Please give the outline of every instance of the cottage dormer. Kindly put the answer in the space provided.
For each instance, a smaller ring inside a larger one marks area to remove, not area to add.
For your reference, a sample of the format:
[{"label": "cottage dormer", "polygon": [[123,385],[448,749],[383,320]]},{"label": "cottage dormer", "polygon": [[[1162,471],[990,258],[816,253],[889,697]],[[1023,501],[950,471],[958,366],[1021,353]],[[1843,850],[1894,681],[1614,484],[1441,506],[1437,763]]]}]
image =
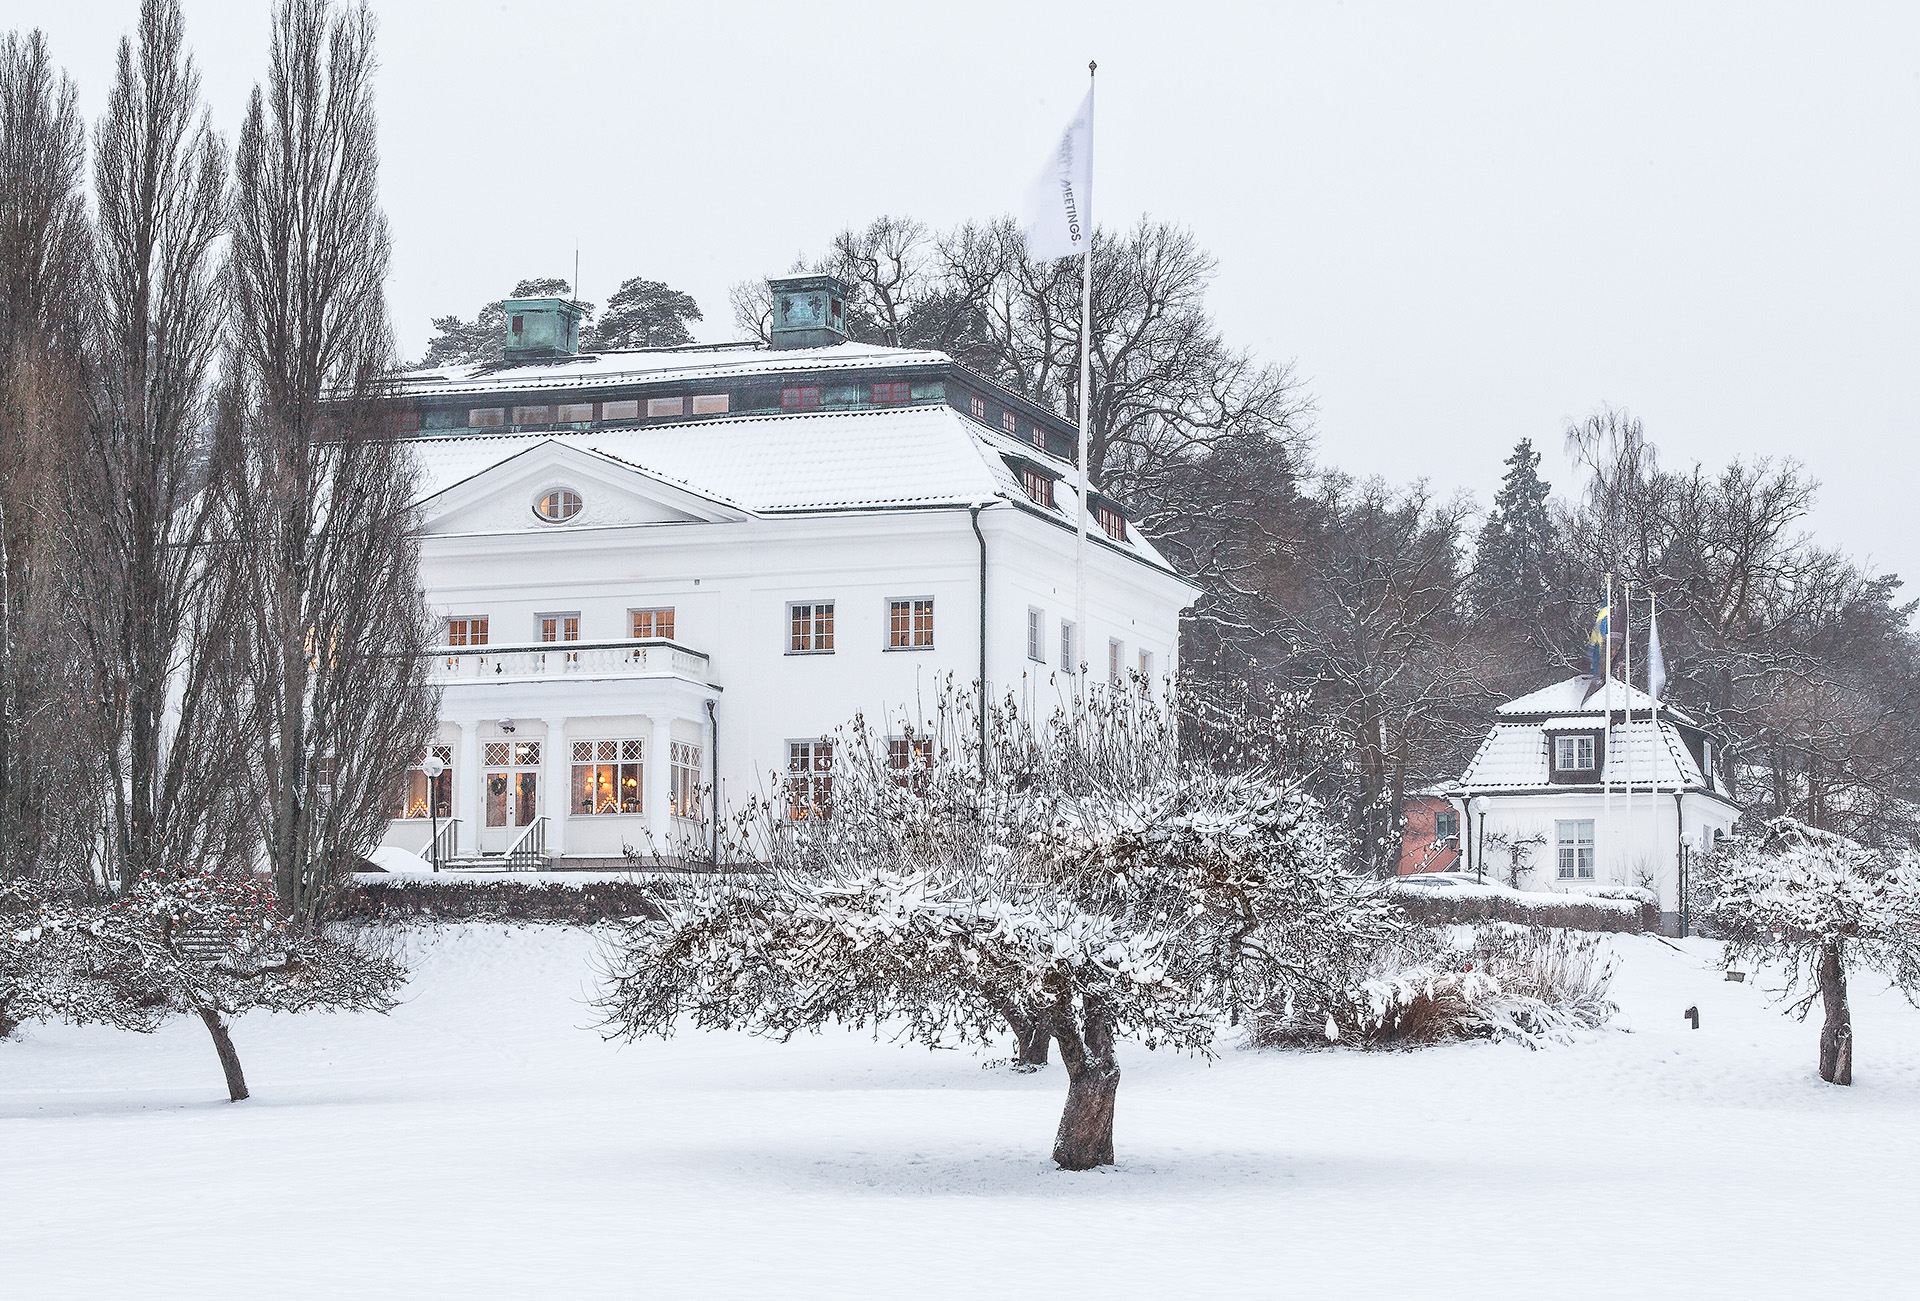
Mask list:
[{"label": "cottage dormer", "polygon": [[1548,781],[1557,784],[1590,784],[1599,782],[1605,759],[1605,731],[1598,719],[1578,718],[1574,719],[1549,719],[1543,728],[1548,748]]}]

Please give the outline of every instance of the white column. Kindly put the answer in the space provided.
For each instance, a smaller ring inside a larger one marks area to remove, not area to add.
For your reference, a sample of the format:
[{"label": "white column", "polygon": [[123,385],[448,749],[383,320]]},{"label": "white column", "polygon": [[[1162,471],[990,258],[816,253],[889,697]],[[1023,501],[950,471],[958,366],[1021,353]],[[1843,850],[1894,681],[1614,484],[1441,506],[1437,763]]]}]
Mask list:
[{"label": "white column", "polygon": [[664,855],[671,849],[672,827],[670,811],[670,754],[672,719],[668,716],[654,716],[652,720],[652,737],[645,755],[643,808],[653,843],[652,853]]},{"label": "white column", "polygon": [[562,717],[546,718],[547,734],[541,780],[546,789],[543,795],[543,812],[547,815],[546,844],[548,852],[557,859],[563,851],[571,800],[571,748],[566,736],[566,719]]},{"label": "white column", "polygon": [[478,722],[474,720],[457,721],[459,738],[455,751],[453,805],[454,814],[460,821],[456,850],[463,854],[477,852],[481,819],[482,781]]}]

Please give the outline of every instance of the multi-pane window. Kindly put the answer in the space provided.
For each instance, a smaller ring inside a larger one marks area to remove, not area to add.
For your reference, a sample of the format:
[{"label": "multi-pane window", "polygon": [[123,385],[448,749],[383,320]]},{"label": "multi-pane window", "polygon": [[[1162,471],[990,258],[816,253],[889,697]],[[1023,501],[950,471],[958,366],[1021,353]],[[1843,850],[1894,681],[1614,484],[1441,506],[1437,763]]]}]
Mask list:
[{"label": "multi-pane window", "polygon": [[634,737],[577,741],[571,742],[571,812],[576,815],[593,816],[641,813],[642,807],[644,743]]},{"label": "multi-pane window", "polygon": [[674,741],[670,743],[670,809],[674,817],[693,819],[701,816],[701,798],[702,750],[697,744]]},{"label": "multi-pane window", "polygon": [[558,614],[538,615],[539,641],[543,643],[579,641],[580,617],[577,612]]},{"label": "multi-pane window", "polygon": [[1147,650],[1141,650],[1138,654],[1138,670],[1143,680],[1151,682],[1153,675],[1153,654]]},{"label": "multi-pane window", "polygon": [[513,424],[518,426],[547,425],[553,423],[553,408],[549,405],[539,405],[537,406],[518,406],[513,409]]},{"label": "multi-pane window", "polygon": [[473,409],[468,412],[468,427],[473,428],[503,427],[505,420],[505,408],[493,408],[491,409]]},{"label": "multi-pane window", "polygon": [[582,403],[560,404],[557,409],[557,422],[562,423],[585,423],[592,422],[594,418],[592,402]]},{"label": "multi-pane window", "polygon": [[1109,639],[1109,682],[1117,684],[1121,681],[1123,661],[1123,643],[1117,639]]},{"label": "multi-pane window", "polygon": [[489,621],[487,617],[463,617],[447,619],[447,646],[452,647],[481,646],[488,644],[488,627]]},{"label": "multi-pane window", "polygon": [[631,610],[632,635],[635,639],[642,640],[658,639],[671,641],[675,634],[675,613],[673,608]]},{"label": "multi-pane window", "polygon": [[981,398],[973,396],[970,400],[970,414],[977,420],[984,422],[986,418],[986,402]]},{"label": "multi-pane window", "polygon": [[452,746],[434,746],[431,752],[444,766],[440,775],[430,781],[420,765],[410,768],[404,779],[399,810],[395,816],[407,819],[427,819],[436,814],[443,818],[452,817]]},{"label": "multi-pane window", "polygon": [[895,600],[889,602],[889,648],[894,649],[928,648],[934,646],[934,603],[932,597],[923,599]]},{"label": "multi-pane window", "polygon": [[414,432],[420,430],[422,422],[421,413],[416,410],[402,413],[400,417],[399,428],[401,432]]},{"label": "multi-pane window", "polygon": [[1557,877],[1561,880],[1590,880],[1594,878],[1594,821],[1590,819],[1556,821]]},{"label": "multi-pane window", "polygon": [[895,781],[916,790],[924,790],[928,784],[933,763],[933,748],[931,738],[908,735],[889,738],[888,768]]},{"label": "multi-pane window", "polygon": [[638,399],[606,402],[602,404],[602,420],[607,421],[630,420],[639,418],[639,404]]},{"label": "multi-pane window", "polygon": [[685,403],[682,397],[649,399],[647,403],[647,414],[649,418],[678,417],[684,414]]},{"label": "multi-pane window", "polygon": [[813,602],[789,604],[789,653],[818,653],[831,652],[834,648],[834,602]]},{"label": "multi-pane window", "polygon": [[1121,512],[1113,507],[1102,503],[1097,506],[1097,514],[1099,525],[1106,534],[1115,541],[1125,542],[1126,533],[1126,522]]},{"label": "multi-pane window", "polygon": [[1027,614],[1026,654],[1029,660],[1045,663],[1044,633],[1044,612],[1036,607],[1029,607]]},{"label": "multi-pane window", "polygon": [[1595,738],[1591,736],[1561,736],[1555,738],[1555,768],[1561,772],[1578,771],[1590,771],[1594,769],[1596,756]]},{"label": "multi-pane window", "polygon": [[483,744],[485,822],[488,827],[528,826],[538,814],[538,794],[541,742],[488,741]]},{"label": "multi-pane window", "polygon": [[871,387],[871,400],[874,405],[904,404],[910,402],[910,385],[904,382],[875,383]]},{"label": "multi-pane window", "polygon": [[1449,842],[1457,845],[1459,832],[1459,816],[1456,809],[1435,813],[1434,824],[1434,835],[1436,842]]},{"label": "multi-pane window", "polygon": [[821,403],[821,390],[818,386],[785,387],[781,391],[781,404],[783,409],[801,409],[818,407]]},{"label": "multi-pane window", "polygon": [[1071,674],[1076,671],[1076,631],[1073,622],[1064,620],[1061,622],[1059,651],[1060,655],[1060,669]]},{"label": "multi-pane window", "polygon": [[827,817],[830,811],[832,783],[833,742],[824,740],[789,741],[789,760],[785,783],[788,819],[796,821]]},{"label": "multi-pane window", "polygon": [[536,502],[535,509],[538,516],[548,522],[563,522],[571,519],[579,513],[583,504],[581,496],[574,489],[556,488],[544,493]]},{"label": "multi-pane window", "polygon": [[693,415],[724,414],[730,410],[730,394],[695,395],[691,399],[691,411]]},{"label": "multi-pane window", "polygon": [[1022,485],[1027,495],[1036,503],[1042,506],[1051,508],[1054,504],[1054,487],[1052,478],[1030,467],[1022,467]]},{"label": "multi-pane window", "polygon": [[1018,429],[1016,416],[1013,412],[1007,411],[1002,413],[1002,428],[1009,434],[1017,434]]}]

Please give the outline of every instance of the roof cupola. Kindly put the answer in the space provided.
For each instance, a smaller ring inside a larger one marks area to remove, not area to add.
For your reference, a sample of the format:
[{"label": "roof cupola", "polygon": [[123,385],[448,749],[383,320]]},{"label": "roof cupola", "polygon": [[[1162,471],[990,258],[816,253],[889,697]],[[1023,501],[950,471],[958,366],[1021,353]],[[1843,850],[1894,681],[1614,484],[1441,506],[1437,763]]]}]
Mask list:
[{"label": "roof cupola", "polygon": [[557,297],[510,298],[501,302],[507,325],[505,357],[508,362],[540,360],[574,355],[578,352],[581,309],[569,299]]},{"label": "roof cupola", "polygon": [[770,347],[774,349],[812,348],[832,346],[847,341],[846,312],[847,285],[831,275],[809,275],[769,280],[773,301]]}]

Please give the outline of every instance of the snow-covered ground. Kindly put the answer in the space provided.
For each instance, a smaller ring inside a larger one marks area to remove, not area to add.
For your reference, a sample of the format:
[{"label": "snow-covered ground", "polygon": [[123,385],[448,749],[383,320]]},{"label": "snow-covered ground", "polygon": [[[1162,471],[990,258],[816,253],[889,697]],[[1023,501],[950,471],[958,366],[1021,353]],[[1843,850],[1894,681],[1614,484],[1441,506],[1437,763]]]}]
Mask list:
[{"label": "snow-covered ground", "polygon": [[783,1045],[715,1033],[616,1047],[590,1033],[593,937],[575,929],[463,926],[415,937],[411,1000],[391,1017],[247,1017],[235,1031],[255,1098],[228,1105],[204,1029],[184,1022],[153,1038],[47,1026],[0,1046],[0,1293],[8,1297],[983,1296],[1009,1289],[1054,1296],[1540,1297],[1906,1295],[1914,1285],[1914,1225],[1920,1221],[1920,1014],[1864,981],[1855,988],[1857,1086],[1830,1088],[1814,1075],[1816,1029],[1770,1011],[1755,985],[1724,983],[1705,943],[1617,937],[1624,1027],[1568,1049],[1467,1045],[1410,1053],[1226,1051],[1214,1062],[1128,1051],[1112,1171],[1062,1174],[1046,1158],[1065,1083],[1061,1068],[1018,1077],[977,1058],[836,1034]]}]

